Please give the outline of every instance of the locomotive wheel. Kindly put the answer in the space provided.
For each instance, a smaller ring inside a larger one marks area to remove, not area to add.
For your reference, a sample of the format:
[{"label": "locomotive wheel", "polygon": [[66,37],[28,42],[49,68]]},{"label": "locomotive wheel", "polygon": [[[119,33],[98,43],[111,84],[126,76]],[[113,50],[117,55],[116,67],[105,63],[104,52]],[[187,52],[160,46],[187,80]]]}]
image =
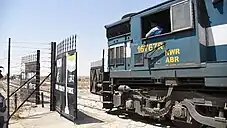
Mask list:
[{"label": "locomotive wheel", "polygon": [[203,125],[192,119],[191,121],[192,123],[191,124],[181,121],[175,120],[171,120],[171,113],[172,109],[171,108],[169,112],[166,116],[172,123],[176,128],[207,128],[209,127],[204,127]]}]

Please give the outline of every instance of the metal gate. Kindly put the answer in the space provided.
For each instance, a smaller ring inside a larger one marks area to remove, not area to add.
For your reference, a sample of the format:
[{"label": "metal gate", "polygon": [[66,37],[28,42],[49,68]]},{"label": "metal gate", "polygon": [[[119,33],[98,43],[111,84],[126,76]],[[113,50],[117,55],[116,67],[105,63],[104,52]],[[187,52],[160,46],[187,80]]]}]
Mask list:
[{"label": "metal gate", "polygon": [[77,61],[76,42],[76,35],[70,37],[65,40],[64,40],[57,45],[56,68],[56,81],[54,93],[55,93],[56,105],[56,109],[60,114],[73,121],[77,118]]}]

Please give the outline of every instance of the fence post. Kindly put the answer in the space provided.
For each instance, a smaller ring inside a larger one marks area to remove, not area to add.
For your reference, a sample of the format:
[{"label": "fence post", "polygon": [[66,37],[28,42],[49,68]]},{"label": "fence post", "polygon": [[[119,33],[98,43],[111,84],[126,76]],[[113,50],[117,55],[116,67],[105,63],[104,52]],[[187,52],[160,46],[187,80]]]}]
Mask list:
[{"label": "fence post", "polygon": [[[11,59],[10,55],[11,49],[10,51],[11,45],[11,38],[9,38],[8,51],[8,66],[7,81],[7,100],[8,98],[7,103],[7,117],[10,117],[10,101],[9,97],[10,93],[9,95],[10,91],[10,59]],[[8,119],[6,123],[6,128],[8,128],[9,123]]]},{"label": "fence post", "polygon": [[37,54],[36,69],[36,104],[40,104],[40,94],[39,92],[40,88],[39,90],[40,78],[40,50],[37,50]]},{"label": "fence post", "polygon": [[44,107],[44,96],[42,91],[41,93],[41,97],[42,107]]},{"label": "fence post", "polygon": [[[77,76],[78,66],[77,62],[78,64],[78,54],[76,50],[76,61],[75,59],[76,63],[76,68],[75,77],[74,81],[76,86],[75,89],[75,90],[74,94],[75,92],[74,97],[76,97],[75,100],[74,109],[74,113],[75,119],[79,118],[77,116],[78,111],[76,110],[78,109],[77,106],[77,97],[78,93],[77,95],[78,91],[77,92],[78,84],[78,80],[77,82],[78,77]],[[75,121],[75,120],[74,119],[74,121]]]},{"label": "fence post", "polygon": [[15,110],[17,110],[17,97],[18,99],[17,94],[16,92],[14,102],[15,106]]},{"label": "fence post", "polygon": [[55,93],[54,94],[56,79],[55,77],[56,73],[56,42],[51,42],[51,81],[50,96],[50,111],[55,111],[56,106]]}]

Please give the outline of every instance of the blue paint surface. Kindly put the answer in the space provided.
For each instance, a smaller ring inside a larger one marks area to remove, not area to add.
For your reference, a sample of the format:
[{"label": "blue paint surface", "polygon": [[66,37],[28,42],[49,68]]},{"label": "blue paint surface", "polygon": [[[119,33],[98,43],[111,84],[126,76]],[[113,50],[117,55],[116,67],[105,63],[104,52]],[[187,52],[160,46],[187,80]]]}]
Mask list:
[{"label": "blue paint surface", "polygon": [[208,62],[210,61],[214,62],[219,61],[227,61],[227,45],[221,45],[219,46],[212,46],[208,47]]},{"label": "blue paint surface", "polygon": [[[193,19],[194,21],[194,28],[183,31],[180,31],[175,33],[171,33],[161,36],[152,38],[146,40],[146,44],[152,44],[154,43],[163,42],[167,44],[165,48],[154,53],[153,57],[165,52],[165,50],[170,49],[176,49],[174,48],[180,49],[180,54],[176,56],[180,57],[180,62],[176,62],[174,66],[177,67],[179,64],[179,67],[184,66],[189,68],[183,70],[188,70],[192,67],[196,65],[200,65],[202,63],[211,63],[223,61],[227,61],[227,45],[213,46],[206,46],[200,42],[201,34],[198,28],[198,23],[205,29],[213,26],[227,24],[227,0],[223,0],[223,1],[217,4],[213,5],[211,0],[204,0],[201,2],[198,0],[193,0],[194,4],[193,5],[195,10],[193,11],[194,15]],[[144,58],[144,64],[139,66],[135,66],[134,54],[138,53],[137,47],[145,43],[145,39],[142,39],[141,30],[141,17],[168,8],[171,6],[171,5],[183,0],[170,0],[154,7],[149,8],[139,12],[131,17],[130,16],[131,31],[130,35],[120,37],[120,36],[113,39],[108,39],[108,47],[125,41],[132,40],[131,49],[131,57],[126,59],[126,65],[116,66],[111,66],[112,71],[117,70],[129,70],[138,71],[143,71],[148,72],[148,60]],[[166,63],[166,58],[170,56],[166,56],[161,57],[158,61],[158,63],[154,64],[152,68],[158,73],[160,68],[160,74],[161,70],[165,70],[172,67]],[[207,75],[211,76],[215,76],[215,72],[209,71]],[[195,5],[197,5],[201,7],[205,7],[202,10],[203,14],[199,14],[201,10]],[[189,75],[196,76],[196,71]],[[203,15],[200,20],[197,18]],[[183,73],[182,76],[186,76]],[[168,70],[173,70],[172,68]]]},{"label": "blue paint surface", "polygon": [[[200,4],[205,7],[201,15],[203,16],[202,18],[203,24],[204,22],[203,27],[207,28],[211,28],[220,25],[226,25],[227,23],[227,1],[225,0],[215,4],[212,3],[212,1],[205,0],[201,0],[201,2]],[[227,61],[227,45],[209,46],[202,46],[201,44],[201,54],[203,62],[207,61],[208,62],[214,62]],[[227,44],[227,43],[219,42],[214,42],[214,44],[218,44],[220,43]],[[212,34],[207,36],[212,36],[209,38],[213,38],[212,32],[208,32]],[[211,31],[211,29],[208,30]],[[222,38],[224,37],[219,37]],[[212,42],[211,40],[210,42]],[[227,30],[226,31],[227,33]]]},{"label": "blue paint surface", "polygon": [[206,10],[208,14],[209,20],[209,26],[214,26],[218,25],[227,24],[227,1],[225,0],[222,1],[216,4],[214,4],[213,5],[212,0],[205,0]]}]

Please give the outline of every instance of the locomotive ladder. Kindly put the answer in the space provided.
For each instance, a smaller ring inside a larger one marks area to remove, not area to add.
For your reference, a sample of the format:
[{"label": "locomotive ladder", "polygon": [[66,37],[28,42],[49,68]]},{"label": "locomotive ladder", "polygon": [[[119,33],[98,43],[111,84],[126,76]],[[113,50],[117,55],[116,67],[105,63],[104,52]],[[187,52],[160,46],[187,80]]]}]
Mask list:
[{"label": "locomotive ladder", "polygon": [[102,90],[103,100],[103,108],[110,109],[113,107],[113,101],[112,92],[111,85],[110,81],[103,81],[102,89],[103,91]]}]

